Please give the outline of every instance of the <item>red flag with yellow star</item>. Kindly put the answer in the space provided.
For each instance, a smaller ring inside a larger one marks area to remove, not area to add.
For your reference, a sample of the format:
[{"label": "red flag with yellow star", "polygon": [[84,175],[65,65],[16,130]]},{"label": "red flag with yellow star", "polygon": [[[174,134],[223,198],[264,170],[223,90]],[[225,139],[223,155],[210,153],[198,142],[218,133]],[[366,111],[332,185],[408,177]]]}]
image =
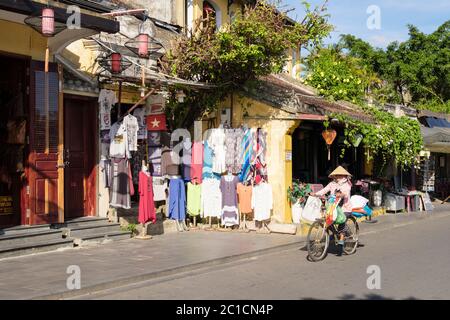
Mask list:
[{"label": "red flag with yellow star", "polygon": [[163,131],[167,130],[166,125],[166,119],[165,114],[150,114],[152,115],[147,115],[146,122],[147,120],[147,127],[148,131]]}]

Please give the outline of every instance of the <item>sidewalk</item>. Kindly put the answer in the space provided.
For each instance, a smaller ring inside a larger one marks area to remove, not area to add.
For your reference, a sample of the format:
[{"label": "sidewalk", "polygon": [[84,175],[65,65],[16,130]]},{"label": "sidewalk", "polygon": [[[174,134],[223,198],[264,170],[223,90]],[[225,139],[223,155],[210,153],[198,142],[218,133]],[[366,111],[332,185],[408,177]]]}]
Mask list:
[{"label": "sidewalk", "polygon": [[[53,299],[66,298],[101,290],[190,271],[269,253],[300,247],[304,245],[304,237],[290,235],[223,232],[189,231],[189,232],[161,235],[149,240],[130,239],[97,246],[68,249],[64,251],[41,253],[27,256],[8,258],[0,260],[0,299],[24,299],[49,298]],[[438,205],[433,212],[388,214],[376,217],[377,223],[360,223],[362,242],[365,234],[376,232],[395,232],[395,228],[412,223],[419,223],[423,219],[436,219],[450,215],[450,204]],[[81,289],[73,291],[67,290],[66,283],[69,276],[66,269],[71,265],[78,265],[81,270]]]},{"label": "sidewalk", "polygon": [[79,266],[81,270],[81,290],[76,290],[76,294],[88,293],[94,290],[106,289],[118,286],[192,270],[206,266],[211,266],[280,250],[301,247],[304,237],[277,234],[233,233],[197,231],[190,231],[182,233],[162,235],[149,240],[132,239],[109,243],[99,246],[69,249],[64,251],[44,253],[0,260],[0,299],[64,298],[73,295],[75,291],[67,291],[66,282],[70,274],[66,274],[68,266],[73,265]]}]

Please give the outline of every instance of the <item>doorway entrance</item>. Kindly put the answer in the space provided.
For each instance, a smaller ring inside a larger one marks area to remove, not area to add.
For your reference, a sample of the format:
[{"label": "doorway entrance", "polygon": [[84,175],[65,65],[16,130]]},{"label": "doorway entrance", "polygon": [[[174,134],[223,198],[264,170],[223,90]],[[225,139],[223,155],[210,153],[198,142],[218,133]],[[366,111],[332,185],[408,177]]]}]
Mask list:
[{"label": "doorway entrance", "polygon": [[326,185],[329,181],[328,175],[339,165],[345,167],[353,176],[354,180],[361,178],[363,174],[363,150],[361,146],[356,149],[352,147],[346,149],[343,157],[341,157],[341,151],[344,146],[344,131],[342,127],[334,126],[333,129],[337,130],[337,135],[330,149],[331,155],[330,160],[328,160],[328,150],[325,142],[322,136],[322,132],[324,129],[322,122],[307,121],[303,121],[300,125],[294,132],[292,136],[292,146],[293,178],[303,182]]},{"label": "doorway entrance", "polygon": [[96,209],[96,183],[97,125],[97,120],[96,103],[95,99],[73,96],[69,96],[64,98],[64,163],[65,167],[64,182],[64,194],[65,220],[79,217],[95,215]]},{"label": "doorway entrance", "polygon": [[28,107],[28,98],[26,90],[29,84],[29,80],[27,76],[27,69],[29,66],[29,59],[6,55],[0,55],[0,103],[0,217],[0,228],[10,227],[21,224],[21,217],[25,209],[25,193],[26,179],[25,170],[26,160],[28,153],[28,147],[26,142],[29,110]]}]

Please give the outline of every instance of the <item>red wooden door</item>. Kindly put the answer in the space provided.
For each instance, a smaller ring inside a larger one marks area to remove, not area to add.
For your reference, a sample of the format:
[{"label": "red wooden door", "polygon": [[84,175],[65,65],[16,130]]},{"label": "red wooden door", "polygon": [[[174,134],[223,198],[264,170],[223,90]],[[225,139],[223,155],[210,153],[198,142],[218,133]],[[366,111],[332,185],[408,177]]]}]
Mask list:
[{"label": "red wooden door", "polygon": [[50,64],[48,73],[44,73],[44,63],[33,60],[30,65],[30,142],[29,165],[28,171],[29,175],[29,210],[27,214],[30,224],[42,224],[58,222],[58,214],[61,210],[58,194],[59,190],[58,151],[60,141],[59,136],[59,78],[57,64]]},{"label": "red wooden door", "polygon": [[96,110],[95,102],[91,100],[71,97],[64,100],[64,145],[65,175],[64,179],[65,199],[65,218],[67,219],[91,215],[95,215],[95,197],[96,183],[95,178],[96,130]]}]

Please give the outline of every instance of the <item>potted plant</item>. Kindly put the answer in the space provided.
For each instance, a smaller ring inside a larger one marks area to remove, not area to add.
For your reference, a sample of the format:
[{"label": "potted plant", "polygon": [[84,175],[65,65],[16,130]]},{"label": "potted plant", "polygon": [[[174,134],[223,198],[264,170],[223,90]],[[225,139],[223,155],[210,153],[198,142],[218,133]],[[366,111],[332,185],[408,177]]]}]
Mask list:
[{"label": "potted plant", "polygon": [[292,187],[289,187],[287,192],[288,194],[288,198],[291,204],[292,208],[292,218],[293,222],[297,224],[300,223],[301,214],[309,193],[312,191],[310,184],[303,183],[294,179]]}]

